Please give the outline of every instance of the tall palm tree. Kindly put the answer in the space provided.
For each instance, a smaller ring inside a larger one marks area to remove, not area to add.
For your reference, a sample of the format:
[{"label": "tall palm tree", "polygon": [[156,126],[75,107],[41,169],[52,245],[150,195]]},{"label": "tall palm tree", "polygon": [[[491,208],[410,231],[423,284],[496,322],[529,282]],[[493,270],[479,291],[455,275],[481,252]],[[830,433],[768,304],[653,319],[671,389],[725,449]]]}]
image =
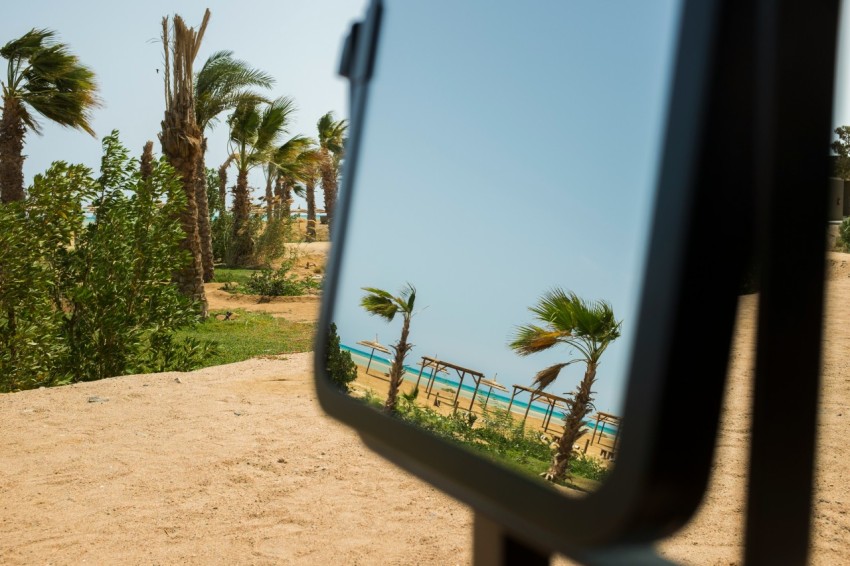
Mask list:
[{"label": "tall palm tree", "polygon": [[574,293],[555,288],[544,295],[537,304],[529,309],[544,326],[531,324],[518,327],[514,340],[508,345],[518,354],[524,356],[543,351],[558,345],[564,345],[578,352],[580,357],[556,364],[537,373],[534,383],[539,391],[554,382],[563,367],[576,362],[585,362],[585,375],[568,403],[568,412],[565,418],[565,429],[558,443],[558,448],[548,471],[541,475],[546,479],[553,482],[563,480],[566,476],[574,445],[582,433],[581,429],[585,418],[592,409],[593,393],[592,389],[601,357],[609,345],[620,336],[621,323],[615,320],[612,306],[604,301],[586,302]]},{"label": "tall palm tree", "polygon": [[405,357],[412,347],[408,340],[411,321],[417,290],[408,282],[397,297],[382,289],[367,287],[362,288],[367,294],[362,297],[360,305],[370,314],[383,318],[390,323],[398,312],[404,317],[400,339],[395,345],[390,347],[394,350],[394,357],[390,370],[390,383],[388,395],[384,407],[387,412],[393,415],[396,411],[397,397],[403,374]]},{"label": "tall palm tree", "polygon": [[162,38],[165,55],[165,89],[166,109],[159,138],[162,146],[162,152],[182,180],[187,206],[181,214],[181,222],[185,235],[181,248],[189,253],[190,261],[174,276],[179,288],[183,294],[197,301],[200,306],[202,318],[206,318],[208,310],[203,284],[203,270],[200,239],[198,228],[198,211],[196,195],[196,167],[201,154],[203,136],[195,117],[193,77],[193,63],[201,44],[211,12],[207,9],[198,32],[187,26],[179,14],[173,17],[173,41],[169,37],[168,17],[162,19]]},{"label": "tall palm tree", "polygon": [[234,197],[234,264],[246,266],[253,256],[253,242],[250,227],[250,197],[248,183],[248,174],[251,169],[269,161],[269,155],[275,150],[281,136],[287,131],[289,122],[295,109],[294,101],[287,97],[281,97],[265,105],[252,100],[241,102],[228,119],[230,129],[229,152],[234,158],[238,173]]},{"label": "tall palm tree", "polygon": [[302,153],[299,157],[301,161],[301,180],[304,186],[304,195],[307,206],[307,218],[305,238],[306,242],[311,242],[315,241],[317,237],[316,222],[316,211],[315,188],[320,178],[320,169],[321,157],[319,152],[315,150],[311,150]]},{"label": "tall palm tree", "polygon": [[[209,57],[195,78],[195,111],[196,121],[203,135],[207,128],[213,128],[222,112],[233,110],[241,102],[253,100],[259,102],[267,101],[264,97],[252,90],[253,87],[270,88],[274,83],[274,79],[269,75],[253,68],[245,61],[234,59],[232,51],[218,51]],[[210,282],[214,276],[214,265],[210,219],[209,202],[204,171],[206,170],[205,157],[207,146],[207,140],[204,136],[201,147],[201,154],[196,167],[196,195],[198,206],[198,229],[200,239],[204,282]]]},{"label": "tall palm tree", "polygon": [[329,230],[332,230],[332,223],[338,189],[339,167],[344,154],[345,135],[347,128],[347,120],[336,121],[332,111],[322,116],[317,123],[320,158],[320,170]]},{"label": "tall palm tree", "polygon": [[33,29],[20,37],[5,44],[0,50],[0,55],[8,61],[6,81],[2,83],[3,108],[0,123],[0,203],[24,200],[23,163],[23,143],[28,129],[40,135],[41,129],[34,115],[39,114],[51,121],[95,135],[91,125],[91,111],[100,105],[97,95],[97,84],[93,71],[81,64],[76,56],[69,52],[67,46],[56,41],[56,32],[45,29]]}]

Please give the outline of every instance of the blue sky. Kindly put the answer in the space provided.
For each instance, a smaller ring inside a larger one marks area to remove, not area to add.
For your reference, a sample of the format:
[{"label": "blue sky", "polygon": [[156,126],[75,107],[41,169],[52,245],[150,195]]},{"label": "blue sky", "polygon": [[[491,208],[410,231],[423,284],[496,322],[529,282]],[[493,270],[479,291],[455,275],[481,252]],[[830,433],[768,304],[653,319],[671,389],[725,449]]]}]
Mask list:
[{"label": "blue sky", "polygon": [[[0,44],[17,37],[34,27],[54,29],[83,63],[91,67],[98,76],[103,107],[94,112],[94,126],[98,140],[78,131],[50,125],[44,120],[44,136],[29,134],[26,139],[25,179],[30,182],[34,174],[44,171],[52,161],[61,159],[98,168],[101,152],[99,138],[116,129],[120,130],[122,142],[135,154],[139,154],[146,140],[153,140],[156,153],[161,149],[157,138],[164,109],[163,76],[163,51],[160,39],[162,16],[178,14],[191,26],[199,27],[206,7],[211,10],[211,18],[195,64],[197,70],[215,50],[233,50],[236,56],[265,71],[277,79],[270,95],[294,97],[298,109],[290,133],[315,136],[317,118],[331,109],[340,117],[347,117],[347,83],[336,74],[342,42],[351,22],[362,17],[368,0],[324,0],[313,2],[290,0],[198,1],[178,0],[146,0],[142,2],[111,2],[104,0],[44,1],[34,0],[7,5],[0,23]],[[226,159],[226,124],[222,123],[209,133],[208,166],[217,167]],[[264,187],[263,175],[257,170],[249,178],[252,186]],[[230,182],[235,182],[235,173],[231,171]],[[1,64],[5,82],[5,64]]]},{"label": "blue sky", "polygon": [[[378,74],[389,72],[398,82],[374,89],[373,116],[365,141],[385,148],[379,156],[365,151],[337,319],[344,342],[378,337],[386,344],[398,338],[399,321],[387,324],[358,310],[359,286],[374,285],[396,292],[407,280],[419,286],[419,312],[413,321],[414,362],[422,355],[434,355],[496,376],[503,383],[528,383],[537,370],[570,357],[567,350],[518,359],[505,347],[516,325],[531,322],[527,307],[552,285],[574,290],[584,298],[609,300],[623,323],[623,336],[605,355],[599,375],[597,408],[618,413],[634,330],[632,326],[652,193],[677,2],[672,0],[635,4],[582,3],[516,4],[513,11],[494,13],[483,0],[460,3],[443,1],[440,19],[428,12],[434,3],[396,3],[411,11],[409,32],[398,36],[389,25],[384,40],[396,53],[379,59]],[[368,0],[202,2],[163,0],[132,3],[80,0],[73,2],[22,2],[7,6],[0,24],[0,43],[19,36],[34,26],[52,28],[98,75],[104,107],[95,111],[94,127],[99,137],[119,128],[124,143],[136,154],[147,140],[156,140],[163,109],[161,17],[178,13],[197,27],[207,5],[213,14],[195,68],[214,51],[227,49],[278,79],[270,94],[293,96],[299,108],[289,133],[313,135],[318,117],[329,110],[347,117],[347,85],[336,73],[342,39],[352,21],[364,13]],[[100,140],[46,123],[43,136],[28,134],[25,148],[27,181],[57,159],[99,166]],[[835,124],[850,124],[850,57],[839,57]],[[221,124],[209,137],[208,166],[218,166],[226,157],[226,131]],[[566,369],[553,392],[571,391],[580,377],[580,367]],[[850,53],[850,33],[841,36],[840,54]],[[419,98],[398,85],[421,85]],[[415,45],[429,45],[431,60],[422,61],[423,50]],[[842,27],[850,30],[850,13],[843,11]],[[262,175],[255,171],[250,183],[262,187]],[[436,114],[444,125],[439,131],[430,127]],[[425,83],[421,77],[430,71],[438,82]],[[390,8],[387,21],[404,17]],[[503,63],[513,67],[509,75],[498,68]],[[527,52],[517,47],[528,36]]]},{"label": "blue sky", "polygon": [[[678,11],[674,1],[645,4],[568,3],[537,8],[524,4],[519,12],[498,14],[478,9],[483,3],[459,4],[443,2],[440,17],[418,4],[387,14],[370,101],[370,113],[353,199],[354,214],[346,246],[340,295],[334,317],[344,344],[376,337],[386,345],[397,340],[401,324],[368,316],[358,305],[364,285],[397,292],[407,280],[418,288],[418,312],[412,321],[410,366],[427,354],[476,370],[505,384],[529,384],[538,370],[573,357],[566,346],[522,359],[506,347],[517,325],[533,322],[528,309],[546,290],[559,285],[586,299],[609,301],[623,324],[622,338],[613,344],[602,359],[597,387],[598,410],[618,413],[625,368],[634,335],[635,310],[648,225]],[[583,364],[567,367],[551,391],[558,394],[573,390],[584,372]],[[432,41],[432,29],[439,29],[439,41]]]}]

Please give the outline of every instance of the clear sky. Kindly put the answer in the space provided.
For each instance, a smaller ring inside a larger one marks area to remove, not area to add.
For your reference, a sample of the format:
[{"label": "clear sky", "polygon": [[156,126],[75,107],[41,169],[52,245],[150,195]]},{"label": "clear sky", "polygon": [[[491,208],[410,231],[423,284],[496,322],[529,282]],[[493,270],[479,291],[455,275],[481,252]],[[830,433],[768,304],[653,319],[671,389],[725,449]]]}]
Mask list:
[{"label": "clear sky", "polygon": [[[385,345],[397,341],[401,323],[368,316],[358,305],[364,285],[397,292],[407,280],[418,288],[417,313],[412,321],[410,366],[425,354],[479,371],[503,383],[528,385],[539,370],[574,357],[566,346],[522,359],[506,347],[516,326],[534,321],[527,309],[547,290],[558,285],[587,299],[611,302],[617,318],[623,321],[622,336],[603,356],[597,387],[597,409],[618,414],[626,363],[635,334],[635,310],[654,188],[679,2],[526,4],[498,13],[484,9],[485,2],[445,2],[406,5],[386,12],[353,203],[353,221],[347,238],[339,301],[334,317],[344,344],[376,337]],[[573,390],[584,372],[583,363],[566,368],[550,392],[560,394]]]},{"label": "clear sky", "polygon": [[[26,139],[25,182],[58,159],[98,168],[101,152],[99,138],[118,128],[123,142],[136,155],[147,140],[153,140],[156,153],[161,150],[157,137],[164,110],[163,50],[160,38],[162,17],[180,14],[189,26],[198,27],[208,6],[212,15],[194,67],[198,70],[209,55],[218,50],[233,50],[235,55],[276,78],[271,96],[293,96],[298,108],[290,133],[315,136],[317,118],[331,109],[340,117],[348,117],[347,82],[336,74],[342,42],[351,22],[363,16],[368,0],[257,0],[229,1],[147,0],[139,2],[96,0],[52,1],[34,0],[7,4],[0,22],[0,43],[4,43],[35,27],[55,29],[76,55],[97,74],[104,107],[94,112],[94,126],[98,140],[80,132],[51,125],[43,120],[44,136],[29,134]],[[217,168],[226,158],[227,125],[222,122],[209,134],[208,166]],[[252,186],[265,187],[262,175],[258,170],[249,178]],[[6,61],[0,61],[4,82]],[[230,172],[230,182],[235,183],[235,173]]]}]

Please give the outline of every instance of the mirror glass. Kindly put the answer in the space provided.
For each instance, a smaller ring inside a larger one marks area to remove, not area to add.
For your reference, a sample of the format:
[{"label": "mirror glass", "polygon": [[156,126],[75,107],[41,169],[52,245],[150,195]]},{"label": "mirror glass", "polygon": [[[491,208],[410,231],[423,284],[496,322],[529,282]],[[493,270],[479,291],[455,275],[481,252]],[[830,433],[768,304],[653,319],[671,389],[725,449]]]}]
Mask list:
[{"label": "mirror glass", "polygon": [[[489,2],[386,2],[356,168],[346,233],[333,236],[345,246],[332,316],[343,352],[351,353],[358,377],[347,385],[352,396],[541,481],[554,478],[566,493],[580,494],[596,488],[616,462],[628,365],[636,332],[636,316],[654,202],[680,12],[680,2],[667,0],[650,2],[561,2],[501,4],[497,10]],[[331,378],[346,381],[343,363]]]}]

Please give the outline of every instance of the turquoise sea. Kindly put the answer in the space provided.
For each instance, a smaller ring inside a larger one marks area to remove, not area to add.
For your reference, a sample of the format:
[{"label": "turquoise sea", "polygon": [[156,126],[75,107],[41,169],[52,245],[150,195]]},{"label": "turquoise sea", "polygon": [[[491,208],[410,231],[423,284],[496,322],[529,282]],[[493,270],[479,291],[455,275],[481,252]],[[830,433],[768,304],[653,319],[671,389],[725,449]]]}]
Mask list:
[{"label": "turquoise sea", "polygon": [[[366,366],[370,356],[369,352],[343,344],[340,345],[342,349],[351,353],[354,360],[358,365]],[[502,408],[507,407],[510,402],[510,395],[493,389],[488,405],[495,402]],[[512,412],[524,414],[528,405],[527,401],[520,400],[519,396],[528,397],[528,393],[522,392],[515,398],[511,407]],[[389,372],[390,360],[375,353],[372,359],[371,365],[384,371]],[[420,368],[406,365],[403,380],[415,383],[419,375]],[[545,403],[533,403],[529,412],[539,418],[543,418],[547,414],[548,407]],[[474,382],[468,378],[461,387],[461,396],[465,396],[470,399],[475,389]],[[438,375],[435,379],[435,386],[440,385],[450,386],[456,388],[459,380]],[[611,435],[616,434],[617,428],[609,424],[600,423],[599,431]],[[486,398],[488,388],[483,385],[479,388],[477,399]],[[430,375],[427,368],[422,374],[420,387],[424,387]],[[564,415],[563,411],[555,410],[552,419],[557,421],[563,419]],[[591,428],[595,426],[595,420],[589,420],[584,423]]]}]

